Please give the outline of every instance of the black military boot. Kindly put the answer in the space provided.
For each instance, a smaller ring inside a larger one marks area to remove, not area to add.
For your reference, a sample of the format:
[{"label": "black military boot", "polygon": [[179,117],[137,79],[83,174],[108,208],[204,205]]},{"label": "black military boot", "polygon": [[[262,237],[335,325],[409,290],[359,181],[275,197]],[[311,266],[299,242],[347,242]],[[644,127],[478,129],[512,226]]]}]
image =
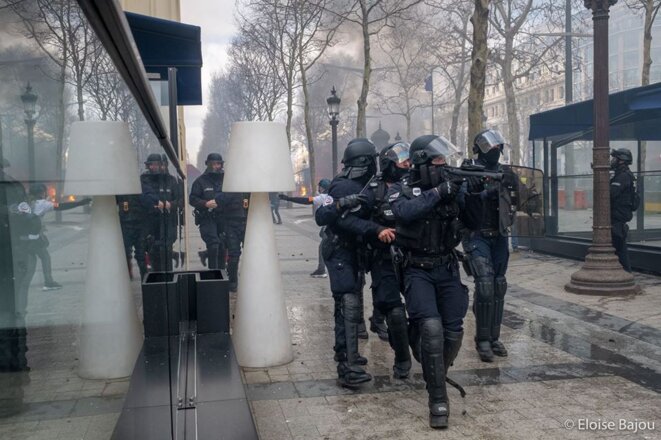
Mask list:
[{"label": "black military boot", "polygon": [[443,429],[448,427],[449,410],[449,400],[447,394],[445,378],[445,368],[443,356],[444,346],[444,339],[442,323],[440,318],[430,318],[422,321],[420,325],[421,335],[421,348],[423,375],[429,396],[429,423],[431,428],[438,429]]},{"label": "black military boot", "polygon": [[[334,356],[334,360],[337,362],[346,362],[347,360],[346,352],[337,352]],[[358,354],[355,359],[355,364],[358,365],[363,366],[368,364],[368,359],[364,357],[358,353]]]},{"label": "black military boot", "polygon": [[506,348],[503,343],[499,340],[500,332],[504,311],[504,299],[507,289],[507,282],[505,277],[497,277],[495,281],[494,310],[494,318],[492,326],[491,339],[491,348],[494,355],[501,357],[507,357],[508,353]]},{"label": "black military boot", "polygon": [[393,367],[393,377],[399,379],[404,379],[408,378],[411,367],[411,357],[408,344],[409,344],[407,328],[407,320],[404,308],[400,306],[389,311],[386,316],[390,344],[395,354],[395,361]]},{"label": "black military boot", "polygon": [[444,333],[444,364],[446,373],[451,365],[452,365],[458,354],[462,345],[462,343],[464,332],[453,332],[445,330]]},{"label": "black military boot", "polygon": [[228,277],[230,282],[229,288],[231,292],[236,292],[238,284],[238,258],[234,257],[230,257],[227,266]]},{"label": "black military boot", "polygon": [[216,245],[212,245],[208,246],[206,254],[206,264],[209,269],[219,269],[219,247]]},{"label": "black military boot", "polygon": [[357,364],[358,358],[358,326],[360,318],[359,299],[356,294],[346,294],[342,296],[342,312],[344,319],[346,346],[346,362],[340,362],[337,369],[338,373],[338,384],[343,387],[354,389],[360,384],[371,380],[372,376],[366,372]]},{"label": "black military boot", "polygon": [[378,308],[374,308],[372,317],[369,318],[370,324],[370,331],[377,334],[380,339],[385,341],[389,341],[388,328],[386,325],[386,318]]},{"label": "black military boot", "polygon": [[494,354],[491,347],[491,336],[494,308],[494,284],[492,279],[487,277],[478,277],[475,281],[475,290],[473,308],[476,324],[476,334],[475,338],[476,348],[480,359],[484,362],[493,362],[494,358]]},{"label": "black military boot", "polygon": [[363,293],[361,288],[360,293],[356,295],[359,299],[360,318],[357,331],[358,338],[366,340],[369,338],[367,331],[364,315],[364,310]]}]

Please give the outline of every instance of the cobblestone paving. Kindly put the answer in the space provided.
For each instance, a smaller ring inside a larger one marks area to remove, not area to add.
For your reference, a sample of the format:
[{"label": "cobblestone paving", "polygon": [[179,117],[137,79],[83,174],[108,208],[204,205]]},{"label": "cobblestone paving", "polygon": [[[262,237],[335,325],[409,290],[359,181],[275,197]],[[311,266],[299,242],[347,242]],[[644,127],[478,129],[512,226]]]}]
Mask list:
[{"label": "cobblestone paving", "polygon": [[[332,303],[328,279],[313,279],[308,276],[315,269],[318,242],[317,229],[308,209],[282,210],[284,225],[275,226],[294,346],[295,358],[291,364],[265,369],[243,369],[255,421],[262,439],[425,439],[429,438],[472,439],[661,438],[661,279],[636,273],[636,279],[645,288],[642,295],[625,298],[606,298],[579,296],[565,292],[563,286],[580,263],[522,251],[512,254],[508,279],[512,286],[507,297],[505,324],[502,337],[511,355],[490,364],[480,362],[472,346],[474,320],[470,311],[466,319],[464,345],[452,369],[451,377],[465,385],[467,396],[463,399],[450,387],[451,407],[450,428],[444,432],[432,431],[427,424],[427,398],[419,364],[414,363],[412,378],[403,381],[391,379],[393,356],[387,344],[371,333],[368,341],[361,341],[360,352],[370,360],[367,369],[376,379],[356,392],[340,389],[335,384],[335,364],[332,360]],[[366,287],[366,318],[371,315],[370,292]],[[465,283],[472,289],[472,279],[465,279]],[[611,430],[608,421],[617,425]]]},{"label": "cobblestone paving", "polygon": [[[634,297],[603,298],[568,294],[562,288],[579,263],[525,252],[512,254],[503,338],[511,355],[492,364],[480,363],[471,343],[475,325],[470,311],[465,323],[466,339],[450,375],[468,391],[465,400],[451,387],[452,413],[449,430],[439,433],[427,428],[426,394],[419,364],[414,363],[412,377],[404,381],[391,379],[393,356],[387,344],[371,333],[368,341],[361,341],[360,352],[370,360],[367,369],[376,378],[356,393],[338,388],[332,353],[332,303],[328,279],[309,278],[317,263],[318,231],[308,208],[281,209],[284,224],[275,227],[296,359],[289,364],[268,369],[244,369],[243,377],[261,439],[423,439],[432,438],[465,439],[661,438],[661,278],[635,274],[645,293]],[[24,406],[18,415],[0,420],[0,440],[109,439],[120,412],[129,379],[110,381],[82,380],[77,375],[77,332],[84,287],[88,216],[74,211],[66,214],[63,226],[48,225],[55,279],[65,286],[61,291],[43,292],[40,265],[30,288],[28,315],[29,381],[23,388]],[[203,247],[197,231],[192,229],[188,248],[192,269],[201,267],[195,252]],[[131,285],[141,314],[139,281]],[[370,292],[366,288],[366,318],[371,315]],[[615,423],[613,430],[603,425]],[[472,279],[464,282],[472,288]]]}]

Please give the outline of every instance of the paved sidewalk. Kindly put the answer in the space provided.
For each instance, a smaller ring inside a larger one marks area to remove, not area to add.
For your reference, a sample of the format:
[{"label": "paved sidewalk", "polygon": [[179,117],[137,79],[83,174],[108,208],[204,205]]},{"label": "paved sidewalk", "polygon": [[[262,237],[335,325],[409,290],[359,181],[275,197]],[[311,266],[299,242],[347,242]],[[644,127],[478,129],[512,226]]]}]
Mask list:
[{"label": "paved sidewalk", "polygon": [[[523,252],[512,254],[508,279],[510,283],[502,338],[511,355],[490,364],[480,362],[472,345],[474,320],[470,311],[466,319],[464,345],[449,375],[465,387],[468,394],[464,400],[450,387],[451,415],[449,431],[439,432],[428,429],[426,394],[419,364],[414,362],[412,378],[403,381],[391,378],[393,355],[387,344],[371,333],[368,341],[361,341],[360,352],[370,360],[367,369],[376,378],[357,392],[337,388],[332,349],[333,304],[328,279],[313,279],[309,275],[316,267],[318,230],[308,208],[281,209],[283,224],[275,227],[292,333],[295,357],[293,363],[269,369],[243,369],[255,420],[262,439],[364,439],[409,438],[486,439],[613,438],[624,439],[661,438],[661,278],[636,274],[637,281],[645,288],[642,295],[626,298],[606,298],[578,296],[564,292],[563,286],[578,266],[577,262]],[[366,287],[366,318],[371,315],[371,295]],[[464,279],[465,283],[472,289],[472,279]],[[611,430],[608,421],[616,425]]]}]

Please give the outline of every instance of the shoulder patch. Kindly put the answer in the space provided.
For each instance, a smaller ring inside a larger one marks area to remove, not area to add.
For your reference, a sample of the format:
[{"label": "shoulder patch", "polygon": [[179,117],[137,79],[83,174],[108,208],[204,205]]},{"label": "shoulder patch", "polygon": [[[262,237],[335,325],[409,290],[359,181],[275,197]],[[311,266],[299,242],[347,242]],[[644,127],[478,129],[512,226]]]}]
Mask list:
[{"label": "shoulder patch", "polygon": [[612,182],[611,185],[621,186],[621,183],[619,182]]},{"label": "shoulder patch", "polygon": [[417,197],[418,196],[420,196],[422,192],[420,188],[419,187],[415,187],[413,188],[412,189],[412,194]]},{"label": "shoulder patch", "polygon": [[329,196],[328,194],[323,203],[324,206],[330,205],[332,204],[334,200],[333,199],[330,195]]},{"label": "shoulder patch", "polygon": [[396,192],[392,194],[391,194],[388,199],[389,202],[394,202],[400,196],[400,192]]}]

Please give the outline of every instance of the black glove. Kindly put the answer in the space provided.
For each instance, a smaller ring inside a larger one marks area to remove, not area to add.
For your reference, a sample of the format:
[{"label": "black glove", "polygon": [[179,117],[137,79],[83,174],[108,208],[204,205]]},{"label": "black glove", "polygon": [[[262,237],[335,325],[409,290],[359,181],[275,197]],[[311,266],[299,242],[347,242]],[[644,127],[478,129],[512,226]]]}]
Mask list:
[{"label": "black glove", "polygon": [[354,194],[343,197],[338,200],[337,205],[340,210],[351,209],[356,207],[363,203],[367,203],[368,199],[367,195],[361,193],[359,194]]},{"label": "black glove", "polygon": [[289,197],[285,194],[280,194],[282,193],[278,194],[278,197],[280,200],[289,201]]},{"label": "black glove", "polygon": [[447,180],[438,185],[436,189],[441,198],[442,201],[449,201],[453,200],[456,196],[459,190],[459,186],[453,182]]}]

